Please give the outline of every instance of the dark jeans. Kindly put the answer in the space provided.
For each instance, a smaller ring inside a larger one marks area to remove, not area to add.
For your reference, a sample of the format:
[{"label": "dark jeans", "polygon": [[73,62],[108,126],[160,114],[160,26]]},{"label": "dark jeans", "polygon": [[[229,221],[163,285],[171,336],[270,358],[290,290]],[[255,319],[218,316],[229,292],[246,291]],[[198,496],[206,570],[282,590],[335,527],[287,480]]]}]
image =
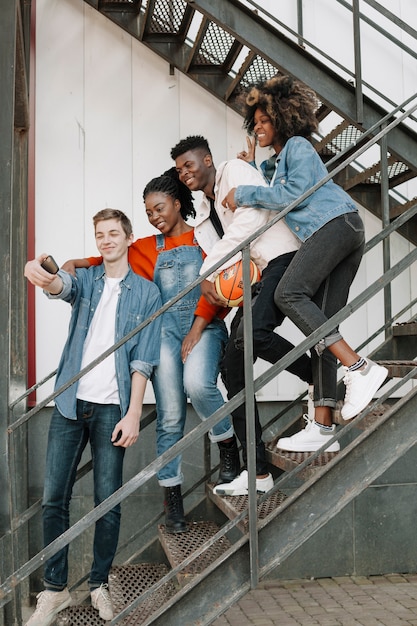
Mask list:
[{"label": "dark jeans", "polygon": [[[347,302],[350,287],[359,267],[364,247],[364,227],[360,216],[352,211],[334,219],[322,227],[302,244],[278,285],[275,292],[275,303],[297,326],[307,336],[318,328],[343,307]],[[342,338],[337,327],[311,350],[315,405],[335,407],[336,403],[337,371],[335,358],[326,348]]]},{"label": "dark jeans", "polygon": [[[285,317],[274,303],[274,293],[277,285],[293,258],[295,253],[287,253],[272,260],[264,271],[260,281],[254,287],[252,302],[253,341],[254,361],[259,357],[274,364],[295,346],[276,333],[274,329],[281,325]],[[222,377],[230,399],[245,387],[244,369],[243,309],[237,311],[231,326],[231,334],[225,350],[222,366]],[[258,475],[266,474],[268,470],[265,455],[265,448],[262,439],[262,429],[260,423],[258,409],[255,401],[256,463],[256,470]],[[232,413],[235,432],[242,446],[244,463],[246,464],[247,445],[246,428],[246,409],[244,403]],[[311,383],[312,375],[310,359],[309,355],[304,355],[289,366],[288,371],[296,375],[306,382]]]},{"label": "dark jeans", "polygon": [[[93,464],[94,492],[95,507],[121,487],[124,452],[125,448],[114,446],[111,442],[111,435],[116,423],[121,419],[120,406],[111,404],[98,404],[77,400],[77,420],[67,419],[55,407],[51,420],[49,431],[45,473],[45,480],[43,500],[43,514],[44,544],[47,545],[69,528],[69,506],[77,468],[86,445],[90,441]],[[109,571],[117,548],[120,522],[120,504],[116,506],[97,521],[95,527],[93,552],[94,558],[90,576],[90,588],[94,589],[107,581]],[[68,545],[46,561],[44,578],[45,588],[60,591],[66,587],[68,575]]]}]

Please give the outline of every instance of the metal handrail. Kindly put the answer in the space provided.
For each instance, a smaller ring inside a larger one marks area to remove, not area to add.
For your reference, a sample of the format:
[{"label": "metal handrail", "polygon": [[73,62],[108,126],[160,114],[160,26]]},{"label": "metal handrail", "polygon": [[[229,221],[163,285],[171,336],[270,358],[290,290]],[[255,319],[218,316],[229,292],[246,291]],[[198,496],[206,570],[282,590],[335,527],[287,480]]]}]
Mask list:
[{"label": "metal handrail", "polygon": [[[0,587],[0,607],[5,604],[9,595],[17,585],[40,566],[44,560],[69,543],[108,511],[148,481],[158,470],[206,433],[227,414],[239,406],[245,399],[245,390],[242,390],[209,418],[203,422],[170,449],[156,459],[102,503],[89,512],[67,531],[12,574]],[[365,145],[361,147],[320,182],[309,190],[267,224],[234,249],[214,266],[175,297],[168,302],[155,314],[136,328],[85,368],[76,376],[41,403],[41,408],[119,347],[185,295],[239,250],[247,248],[252,241],[306,198],[371,145],[378,141],[404,119],[406,115],[417,108],[417,104],[401,116],[395,119]],[[373,295],[383,288],[397,275],[417,259],[417,248],[385,274],[319,329],[309,336],[269,370],[253,382],[253,391],[256,391],[283,370],[295,359],[311,347],[327,332],[346,318]],[[10,425],[10,434],[37,412],[36,407]],[[377,244],[395,230],[397,224],[386,227],[382,233],[372,240],[372,246]],[[244,279],[246,288],[249,284],[249,273],[245,271]],[[248,254],[244,253],[245,268],[248,269],[249,259]],[[245,314],[250,315],[250,306],[245,306]],[[245,288],[246,298],[250,298],[249,289]],[[253,518],[253,512],[249,511],[249,519]],[[252,544],[254,539],[251,533],[249,540]],[[246,341],[247,346],[253,342]],[[249,473],[254,477],[253,470]]]},{"label": "metal handrail", "polygon": [[[113,494],[78,521],[74,525],[6,579],[0,587],[0,608],[7,602],[7,598],[14,588],[41,565],[45,560],[74,539],[106,513],[145,483],[163,466],[182,452],[217,423],[229,412],[241,404],[245,396],[245,390],[236,395],[210,417],[199,425],[171,448],[156,459]],[[287,368],[288,364],[315,344],[320,337],[346,318],[367,299],[360,294],[352,303],[347,305],[337,314],[308,337],[254,382],[255,391],[277,374]],[[392,267],[390,273],[378,280],[366,290],[374,294],[383,288],[386,283],[392,280],[395,271]],[[398,264],[400,270],[410,266],[417,258],[417,248]],[[395,388],[398,388],[407,382],[409,376],[398,383]],[[229,523],[240,521],[240,516]],[[242,513],[242,518],[247,513]],[[195,552],[194,557],[200,552]],[[316,457],[312,455],[311,459]]]},{"label": "metal handrail", "polygon": [[[300,46],[311,49],[317,56],[322,58],[329,65],[345,73],[356,86],[358,79],[357,68],[361,66],[360,41],[357,49],[354,37],[360,37],[360,28],[354,28],[355,20],[355,7],[344,0],[336,0],[340,5],[352,13],[352,31],[354,51],[354,58],[353,69],[351,70],[304,37],[303,30],[303,17],[302,6],[297,2],[297,32],[253,0],[243,0],[243,4],[251,6],[258,15],[264,15],[268,21],[278,26],[289,35],[297,40]],[[416,50],[407,46],[401,41],[377,23],[359,11],[357,18],[370,26],[377,32],[413,58],[417,58]],[[413,38],[417,40],[417,31],[374,0],[362,0],[368,5],[406,32]],[[362,87],[366,87],[375,96],[384,101],[391,109],[397,103],[360,77],[359,91],[361,96]],[[417,121],[415,117],[411,115],[410,119]]]},{"label": "metal handrail", "polygon": [[[52,401],[56,397],[71,386],[103,360],[134,336],[197,286],[228,260],[241,251],[278,221],[282,219],[292,210],[318,189],[346,167],[352,161],[356,159],[373,145],[383,138],[413,112],[417,109],[416,103],[400,116],[394,119],[388,124],[383,123],[381,131],[373,136],[367,143],[363,143],[363,135],[357,143],[363,144],[322,179],[281,211],[273,218],[238,245],[203,274],[192,282],[176,296],[172,298],[154,314],[136,327],[111,347],[105,351],[58,389],[49,395],[36,406],[9,425],[9,433],[13,431]],[[342,155],[338,154],[329,162],[332,163]],[[383,120],[392,117],[393,113],[385,115]],[[382,126],[380,122],[373,126],[372,129]],[[413,98],[417,98],[417,93]],[[345,153],[347,149],[340,154]]]}]

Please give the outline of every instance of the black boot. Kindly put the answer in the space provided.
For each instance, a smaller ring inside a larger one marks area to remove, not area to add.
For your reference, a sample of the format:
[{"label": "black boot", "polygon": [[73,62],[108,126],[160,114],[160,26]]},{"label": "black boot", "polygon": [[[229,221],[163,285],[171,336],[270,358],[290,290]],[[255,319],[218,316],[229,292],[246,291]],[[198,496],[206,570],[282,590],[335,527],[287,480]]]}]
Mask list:
[{"label": "black boot", "polygon": [[183,503],[181,491],[181,485],[176,485],[176,486],[164,488],[165,494],[164,509],[165,507],[165,518],[166,530],[171,533],[179,533],[188,531],[184,515]]},{"label": "black boot", "polygon": [[239,453],[236,439],[233,435],[233,440],[229,442],[218,442],[218,444],[220,455],[220,463],[218,480],[217,484],[228,483],[235,479],[240,474],[240,466]]}]

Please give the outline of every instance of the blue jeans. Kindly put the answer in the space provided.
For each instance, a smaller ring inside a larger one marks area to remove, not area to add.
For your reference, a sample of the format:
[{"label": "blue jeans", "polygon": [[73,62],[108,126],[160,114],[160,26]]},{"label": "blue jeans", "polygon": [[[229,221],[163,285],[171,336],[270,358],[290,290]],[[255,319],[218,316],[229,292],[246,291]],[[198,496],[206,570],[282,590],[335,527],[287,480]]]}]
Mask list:
[{"label": "blue jeans", "polygon": [[[181,311],[165,312],[162,329],[160,363],[155,369],[152,377],[157,409],[157,450],[158,456],[169,449],[182,438],[185,424],[188,396],[200,419],[206,419],[225,404],[217,383],[219,365],[227,338],[227,332],[223,321],[216,319],[206,327],[201,337],[183,365],[181,358],[181,348],[184,335],[178,322]],[[158,473],[159,484],[164,487],[174,486],[183,483],[183,475],[181,471],[181,454],[162,468]],[[232,436],[234,432],[230,417],[226,416],[209,432],[211,442],[221,441]]]},{"label": "blue jeans", "polygon": [[[362,258],[364,246],[364,225],[358,213],[347,213],[328,222],[303,243],[283,276],[275,292],[275,303],[295,324],[307,336],[322,325],[342,308],[347,302],[350,287],[359,267]],[[325,348],[342,339],[340,331],[336,328],[311,350],[315,406],[336,406],[337,369],[335,357]]]},{"label": "blue jeans", "polygon": [[[253,343],[253,354],[255,362],[258,357],[273,364],[279,360],[295,346],[273,330],[281,325],[285,317],[275,304],[274,299],[274,293],[275,289],[295,254],[291,252],[280,256],[271,261],[263,272],[260,282],[254,285],[251,305],[252,309]],[[243,311],[241,307],[236,314],[232,322],[230,337],[226,347],[224,358],[222,364],[222,376],[230,399],[245,387],[244,360]],[[262,428],[260,424],[257,404],[255,403],[256,467],[257,474],[262,475],[268,472],[264,444],[262,440]],[[245,465],[247,444],[246,431],[246,408],[244,403],[232,412],[234,429],[237,436],[242,446],[243,458]],[[288,371],[309,383],[312,381],[312,375],[310,358],[306,353],[288,367]]]},{"label": "blue jeans", "polygon": [[[111,442],[112,431],[121,417],[120,407],[116,405],[101,405],[77,399],[77,420],[64,418],[55,407],[49,429],[43,500],[43,526],[45,547],[69,528],[69,508],[77,467],[88,441],[90,441],[93,465],[94,491],[94,505],[96,506],[121,487],[124,452],[125,448],[114,446]],[[95,527],[93,551],[93,561],[89,582],[90,588],[94,589],[107,582],[109,572],[117,547],[120,523],[120,505],[117,505],[97,521]],[[46,561],[44,578],[45,588],[58,591],[66,588],[68,576],[68,545]]]}]

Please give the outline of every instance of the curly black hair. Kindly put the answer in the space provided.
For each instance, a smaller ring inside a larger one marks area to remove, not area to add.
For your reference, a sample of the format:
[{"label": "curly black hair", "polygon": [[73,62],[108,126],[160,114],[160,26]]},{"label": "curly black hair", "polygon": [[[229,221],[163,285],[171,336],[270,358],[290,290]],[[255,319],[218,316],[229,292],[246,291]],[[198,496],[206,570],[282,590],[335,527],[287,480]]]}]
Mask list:
[{"label": "curly black hair", "polygon": [[175,200],[179,200],[181,207],[180,212],[185,222],[189,217],[194,218],[196,214],[194,207],[192,193],[188,187],[180,181],[175,167],[172,167],[160,176],[150,180],[145,187],[143,193],[143,199],[146,200],[147,195],[153,192],[161,192],[171,197]]},{"label": "curly black hair", "polygon": [[202,149],[207,155],[208,153],[211,157],[211,153],[207,139],[200,135],[196,135],[192,136],[189,136],[182,140],[177,143],[171,150],[171,157],[174,161],[178,157],[191,150]]},{"label": "curly black hair", "polygon": [[259,82],[249,87],[246,93],[246,109],[244,123],[244,127],[249,134],[253,133],[255,124],[254,119],[255,112],[258,108],[262,110],[269,116],[279,138],[283,144],[292,136],[301,136],[310,139],[313,132],[318,130],[318,123],[316,112],[320,103],[316,93],[302,82],[287,75],[278,74],[271,78]]}]

